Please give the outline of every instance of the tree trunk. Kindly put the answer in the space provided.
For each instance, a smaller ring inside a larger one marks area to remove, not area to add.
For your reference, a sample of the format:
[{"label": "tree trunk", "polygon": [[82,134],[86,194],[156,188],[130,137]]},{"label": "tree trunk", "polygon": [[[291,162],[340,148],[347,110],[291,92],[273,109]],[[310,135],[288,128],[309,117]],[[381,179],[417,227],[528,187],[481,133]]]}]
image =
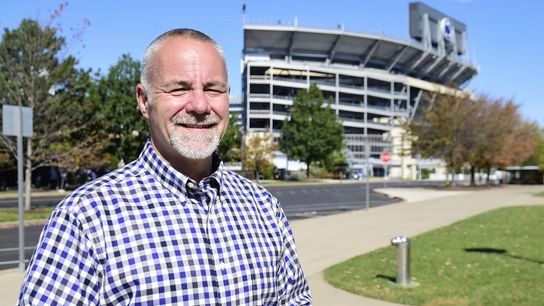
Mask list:
[{"label": "tree trunk", "polygon": [[456,170],[455,164],[452,164],[451,171],[451,181],[450,186],[455,188],[456,184],[455,178]]},{"label": "tree trunk", "polygon": [[25,196],[24,197],[24,201],[25,211],[27,211],[31,209],[31,196],[32,174],[32,164],[31,160],[32,152],[32,143],[31,138],[27,138],[27,148],[26,157],[23,158],[24,162],[25,173],[24,192]]},{"label": "tree trunk", "polygon": [[309,163],[307,160],[306,164],[307,164],[306,174],[306,178],[309,179],[310,177],[310,166],[311,160]]},{"label": "tree trunk", "polygon": [[475,167],[474,165],[470,165],[470,184],[471,186],[475,186],[476,185],[475,180]]}]

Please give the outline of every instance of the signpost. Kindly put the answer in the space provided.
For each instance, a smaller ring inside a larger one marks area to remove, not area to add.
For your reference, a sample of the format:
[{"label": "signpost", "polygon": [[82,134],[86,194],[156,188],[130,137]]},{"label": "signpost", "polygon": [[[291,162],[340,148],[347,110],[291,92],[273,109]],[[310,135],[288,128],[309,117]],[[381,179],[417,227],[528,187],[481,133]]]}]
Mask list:
[{"label": "signpost", "polygon": [[391,153],[387,151],[382,151],[380,155],[380,159],[384,164],[384,188],[386,188],[387,187],[386,182],[386,180],[388,176],[388,163],[390,162],[391,158]]},{"label": "signpost", "polygon": [[32,108],[9,105],[3,105],[2,112],[3,134],[7,136],[17,136],[17,150],[18,196],[19,233],[19,267],[22,272],[25,272],[24,243],[24,218],[23,187],[23,137],[31,137],[33,128]]},{"label": "signpost", "polygon": [[365,131],[365,153],[366,163],[365,167],[366,167],[365,171],[366,191],[366,195],[365,210],[369,209],[370,202],[369,191],[370,193],[369,183],[369,179],[370,171],[369,162],[370,148],[368,135],[366,133],[366,128]]},{"label": "signpost", "polygon": [[385,163],[387,163],[391,160],[391,156],[390,152],[386,151],[382,151],[380,155],[380,159]]}]

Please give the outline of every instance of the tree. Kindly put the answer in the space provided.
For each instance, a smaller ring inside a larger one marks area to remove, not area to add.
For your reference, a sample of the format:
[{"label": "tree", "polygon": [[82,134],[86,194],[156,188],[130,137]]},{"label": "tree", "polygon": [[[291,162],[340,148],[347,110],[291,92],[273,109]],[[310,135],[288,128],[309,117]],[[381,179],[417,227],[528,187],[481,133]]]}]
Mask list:
[{"label": "tree", "polygon": [[217,151],[225,162],[231,162],[240,160],[240,148],[241,140],[240,131],[240,127],[237,123],[238,119],[238,114],[233,114],[229,116],[229,121],[227,129],[217,149]]},{"label": "tree", "polygon": [[539,145],[538,156],[537,161],[540,171],[544,172],[544,129],[542,129],[541,131],[540,129]]},{"label": "tree", "polygon": [[289,158],[295,158],[305,162],[307,166],[306,172],[306,176],[310,177],[310,167],[313,162],[319,161],[323,161],[331,154],[342,149],[344,134],[343,126],[337,120],[335,113],[330,107],[330,101],[325,102],[322,93],[314,83],[308,90],[300,90],[294,100],[290,118],[284,122],[282,129],[283,138],[280,141],[280,149],[287,154]]},{"label": "tree", "polygon": [[69,79],[63,87],[58,89],[45,110],[44,117],[57,119],[47,124],[49,134],[58,130],[58,137],[51,138],[48,150],[43,150],[34,154],[34,160],[56,165],[73,171],[81,167],[97,167],[107,163],[102,153],[101,136],[96,126],[96,103],[88,96],[95,84],[90,70],[79,69],[75,71],[73,77]]},{"label": "tree", "polygon": [[273,135],[270,133],[246,133],[244,141],[244,146],[242,151],[243,169],[253,171],[258,182],[260,175],[272,171],[273,167],[272,158],[272,153],[277,147],[273,140]]},{"label": "tree", "polygon": [[470,159],[474,151],[472,147],[478,142],[475,125],[477,121],[479,106],[468,94],[460,93],[457,95],[439,95],[436,99],[422,115],[419,119],[411,122],[408,126],[409,133],[414,136],[414,140],[413,144],[415,151],[419,152],[423,157],[431,157],[443,159],[447,164],[452,175],[452,183],[455,174],[466,161]]},{"label": "tree", "polygon": [[334,151],[325,158],[322,162],[325,169],[330,173],[335,173],[342,177],[342,173],[346,172],[348,169],[349,164],[348,163],[346,156],[344,155],[342,151]]},{"label": "tree", "polygon": [[479,133],[483,134],[483,140],[480,144],[478,154],[479,158],[478,162],[478,166],[486,171],[489,176],[492,167],[501,168],[510,165],[518,165],[531,158],[531,156],[536,154],[538,141],[538,127],[533,123],[524,121],[519,113],[519,106],[512,100],[505,101],[502,99],[492,99],[483,95],[480,99],[484,105],[484,112],[481,118],[482,126]]},{"label": "tree", "polygon": [[138,83],[140,79],[140,62],[134,59],[128,54],[123,54],[116,64],[109,68],[108,74],[98,79],[97,83],[91,92],[91,99],[95,108],[95,115],[94,119],[96,127],[100,134],[102,139],[101,144],[103,154],[109,157],[111,166],[116,166],[120,163],[133,160],[137,158],[141,150],[143,144],[148,137],[147,127],[147,123],[145,119],[139,111],[135,99],[135,87]]},{"label": "tree", "polygon": [[[5,29],[0,46],[0,103],[32,107],[34,116],[34,135],[30,138],[25,138],[26,150],[24,159],[25,175],[25,208],[30,209],[30,194],[32,165],[46,164],[52,162],[57,156],[52,150],[54,144],[64,139],[72,132],[78,128],[79,123],[71,121],[72,116],[62,118],[51,113],[50,106],[55,103],[59,105],[64,103],[73,105],[81,102],[77,100],[64,100],[68,95],[60,94],[66,86],[72,82],[77,73],[75,68],[76,60],[71,56],[61,57],[62,52],[65,46],[65,39],[57,34],[57,30],[49,26],[42,26],[33,20],[24,19],[18,28],[13,30]],[[1,135],[0,140],[3,146],[9,150],[13,156],[16,156],[15,140]],[[63,122],[62,128],[58,129],[58,122]]]},{"label": "tree", "polygon": [[407,127],[415,137],[414,146],[424,157],[431,157],[440,158],[446,161],[452,172],[452,176],[464,164],[469,164],[471,175],[471,184],[475,185],[475,173],[477,169],[485,170],[489,176],[492,168],[519,164],[531,156],[536,151],[537,127],[534,123],[524,121],[519,114],[518,107],[512,100],[506,102],[501,99],[491,99],[485,96],[474,98],[467,94],[458,94],[454,95],[440,95],[436,100],[423,114],[422,118],[414,121]]}]

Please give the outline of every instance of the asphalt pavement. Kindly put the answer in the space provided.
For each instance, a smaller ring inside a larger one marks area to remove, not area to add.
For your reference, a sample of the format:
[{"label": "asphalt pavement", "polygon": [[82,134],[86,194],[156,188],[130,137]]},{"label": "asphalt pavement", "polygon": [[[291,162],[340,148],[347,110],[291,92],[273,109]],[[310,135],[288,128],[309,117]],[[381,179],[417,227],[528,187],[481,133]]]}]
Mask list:
[{"label": "asphalt pavement", "polygon": [[[280,201],[290,221],[305,218],[309,218],[365,208],[366,186],[359,181],[336,181],[332,182],[301,184],[272,185],[267,187]],[[10,269],[18,266],[18,259],[19,255],[18,248],[18,221],[8,223],[0,223],[0,270]],[[38,221],[26,222],[25,233],[25,259],[29,259],[37,242],[43,226],[43,220]],[[55,206],[65,197],[67,193],[54,191],[36,192],[32,198],[32,207]],[[376,187],[384,185],[374,183],[370,186],[369,208],[398,202],[398,199],[392,199],[383,194],[371,191]],[[14,194],[9,197],[0,199],[0,207],[17,207],[17,199]]]},{"label": "asphalt pavement", "polygon": [[[335,180],[331,181],[298,184],[293,183],[278,185],[268,185],[267,189],[279,199],[287,216],[290,221],[307,218],[312,218],[366,208],[366,185],[364,181]],[[18,266],[18,221],[9,223],[0,223],[0,270],[10,269]],[[426,187],[435,187],[441,185],[441,182],[422,181],[416,182],[386,181],[388,182],[370,182],[369,187],[370,193],[368,207],[371,208],[399,202],[398,199],[389,197],[385,194],[374,192],[375,188],[387,186]],[[26,221],[25,238],[25,259],[29,259],[38,240],[43,224],[43,220]],[[62,191],[56,191],[36,192],[32,198],[32,207],[39,207],[46,206],[53,207],[69,193]],[[17,207],[17,201],[16,194],[0,199],[0,207]]]}]

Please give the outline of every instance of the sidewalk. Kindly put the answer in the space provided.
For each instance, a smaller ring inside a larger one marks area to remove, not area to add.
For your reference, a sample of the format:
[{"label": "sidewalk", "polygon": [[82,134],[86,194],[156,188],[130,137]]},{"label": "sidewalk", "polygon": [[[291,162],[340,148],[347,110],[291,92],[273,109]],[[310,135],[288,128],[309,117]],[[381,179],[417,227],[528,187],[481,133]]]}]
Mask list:
[{"label": "sidewalk", "polygon": [[[68,194],[73,191],[59,190],[35,190],[33,189],[31,193],[31,197],[43,197],[60,196],[64,196],[68,195]],[[4,191],[0,192],[0,199],[18,199],[18,194],[16,190],[14,191]]]},{"label": "sidewalk", "polygon": [[[330,266],[350,258],[388,245],[391,238],[399,234],[413,236],[492,209],[506,206],[544,204],[544,199],[532,196],[533,193],[542,191],[544,187],[540,186],[509,186],[471,191],[447,191],[411,188],[392,188],[379,190],[389,195],[406,199],[403,203],[373,208],[367,211],[357,211],[303,220],[297,220],[292,222],[303,267],[310,284],[315,305],[340,305],[344,306],[357,305],[396,305],[393,304],[351,294],[328,285],[323,278],[323,270]],[[16,301],[23,274],[16,269],[0,271],[0,305],[13,305]]]}]

